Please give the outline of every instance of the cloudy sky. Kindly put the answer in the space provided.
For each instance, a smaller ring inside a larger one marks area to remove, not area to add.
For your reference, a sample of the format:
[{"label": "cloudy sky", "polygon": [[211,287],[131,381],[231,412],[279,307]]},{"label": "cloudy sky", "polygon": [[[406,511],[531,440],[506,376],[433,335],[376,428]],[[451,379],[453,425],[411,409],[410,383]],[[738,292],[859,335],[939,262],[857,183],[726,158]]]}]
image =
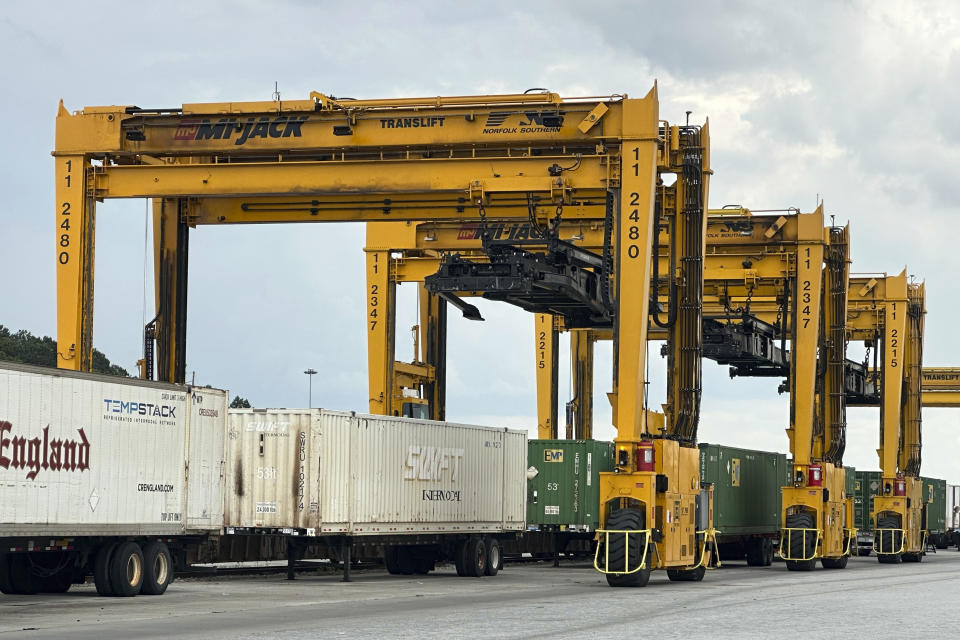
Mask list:
[{"label": "cloudy sky", "polygon": [[[542,86],[568,96],[625,93],[640,97],[658,80],[662,117],[677,122],[691,109],[695,120],[711,119],[713,170],[710,205],[739,204],[758,209],[796,207],[809,212],[823,197],[827,214],[852,225],[854,272],[898,272],[904,268],[927,282],[926,365],[960,364],[955,329],[960,308],[956,282],[960,144],[960,11],[949,2],[726,2],[672,12],[664,2],[350,2],[224,2],[105,3],[8,3],[0,20],[0,80],[5,141],[0,162],[0,324],[55,336],[55,287],[53,149],[56,102],[62,97],[69,109],[112,104],[173,108],[185,102],[270,99],[276,81],[284,99],[306,98],[311,90],[359,98],[511,92]],[[358,225],[198,228],[191,233],[187,375],[250,398],[258,406],[306,406],[305,367],[315,367],[313,405],[364,411],[367,400],[363,297],[363,228]],[[448,416],[459,421],[535,428],[532,319],[514,308],[481,302],[485,324],[451,318]],[[145,268],[145,202],[115,200],[97,207],[95,345],[131,371],[140,354],[145,299],[152,300],[152,272]],[[707,363],[700,440],[785,451],[788,399],[776,396],[776,380],[728,380],[726,369]],[[924,411],[924,472],[960,484],[960,409]],[[850,410],[847,464],[876,469],[878,411]],[[600,345],[597,355],[597,437],[613,437],[604,394],[609,389],[610,348]],[[402,288],[397,357],[410,359],[413,291]],[[663,366],[653,361],[655,404],[662,393]],[[561,403],[568,398],[568,372],[561,368]]]}]

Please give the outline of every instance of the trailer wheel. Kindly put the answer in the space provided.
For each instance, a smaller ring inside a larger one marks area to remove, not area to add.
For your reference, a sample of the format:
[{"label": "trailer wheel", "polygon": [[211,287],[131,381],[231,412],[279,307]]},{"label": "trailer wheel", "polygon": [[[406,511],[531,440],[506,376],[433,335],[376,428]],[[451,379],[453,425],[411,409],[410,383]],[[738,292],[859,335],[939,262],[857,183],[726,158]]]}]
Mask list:
[{"label": "trailer wheel", "polygon": [[755,538],[747,541],[746,546],[746,558],[748,566],[765,566],[765,550],[764,543],[765,539],[759,538]]},{"label": "trailer wheel", "polygon": [[489,576],[496,576],[501,567],[502,561],[502,548],[498,540],[489,536],[486,540],[486,562],[484,575]]},{"label": "trailer wheel", "polygon": [[857,550],[858,555],[862,557],[870,555],[871,551],[872,550],[868,547],[858,547],[858,552]]},{"label": "trailer wheel", "polygon": [[74,573],[72,567],[67,567],[43,579],[42,578],[40,591],[46,593],[66,593],[70,588],[74,581]]},{"label": "trailer wheel", "polygon": [[[641,553],[646,544],[646,534],[625,535],[613,534],[609,543],[610,547],[609,554],[614,567],[637,566],[641,561]],[[612,514],[606,524],[606,529],[617,530],[638,531],[644,529],[644,513],[638,509],[620,509]],[[646,585],[649,580],[650,572],[650,550],[648,549],[645,568],[629,574],[606,574],[606,578],[609,585],[615,587],[641,587]]]},{"label": "trailer wheel", "polygon": [[31,595],[37,593],[40,588],[40,580],[33,575],[30,559],[27,553],[20,553],[10,555],[9,565],[10,581],[14,593],[19,594]]},{"label": "trailer wheel", "polygon": [[763,562],[762,566],[770,566],[773,564],[774,554],[774,548],[773,541],[769,538],[764,538],[762,542],[763,556]]},{"label": "trailer wheel", "polygon": [[148,595],[162,595],[173,580],[172,557],[166,545],[161,542],[153,541],[146,544],[143,548],[143,578],[140,593]]},{"label": "trailer wheel", "polygon": [[9,555],[4,553],[0,553],[0,593],[7,594],[15,594],[10,578],[9,561]]},{"label": "trailer wheel", "polygon": [[115,550],[110,560],[109,572],[111,585],[116,596],[125,597],[131,597],[140,593],[144,576],[144,556],[138,544],[134,542],[126,542],[120,544]]},{"label": "trailer wheel", "polygon": [[483,538],[478,537],[474,537],[469,539],[466,545],[465,560],[465,567],[468,576],[475,577],[481,577],[485,575],[487,564],[487,553]]},{"label": "trailer wheel", "polygon": [[461,577],[466,577],[468,574],[466,567],[467,566],[465,556],[469,540],[464,540],[457,543],[454,553],[455,559],[455,564],[457,575]]},{"label": "trailer wheel", "polygon": [[111,596],[115,595],[111,582],[110,575],[111,559],[119,543],[106,543],[100,547],[95,560],[94,569],[94,580],[97,593],[102,596]]},{"label": "trailer wheel", "polygon": [[390,575],[399,575],[401,572],[398,564],[397,555],[397,547],[394,545],[384,545],[384,565]]}]

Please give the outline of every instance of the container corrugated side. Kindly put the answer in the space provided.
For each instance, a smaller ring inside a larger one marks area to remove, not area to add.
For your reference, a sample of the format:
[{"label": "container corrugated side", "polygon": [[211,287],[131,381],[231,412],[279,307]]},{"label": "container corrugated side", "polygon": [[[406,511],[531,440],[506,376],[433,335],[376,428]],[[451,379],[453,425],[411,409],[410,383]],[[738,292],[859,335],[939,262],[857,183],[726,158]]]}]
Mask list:
[{"label": "container corrugated side", "polygon": [[946,529],[945,513],[946,495],[946,480],[926,477],[920,477],[923,484],[922,497],[927,504],[927,529],[932,534],[937,534],[944,533]]},{"label": "container corrugated side", "polygon": [[[189,396],[186,387],[5,363],[0,366],[0,535],[170,535],[182,533],[188,515],[185,485]],[[201,513],[205,508],[198,502],[195,506]]]},{"label": "container corrugated side", "polygon": [[229,394],[217,389],[195,387],[190,390],[189,405],[187,488],[187,527],[192,530],[218,530],[222,527],[224,506],[225,442]]},{"label": "container corrugated side", "polygon": [[[324,412],[320,419],[340,423],[322,433],[323,450],[331,453],[349,451],[349,475],[325,476],[326,483],[320,486],[320,528],[322,532],[348,532],[359,535],[519,530],[524,526],[523,499],[504,500],[509,485],[523,487],[525,469],[517,463],[518,455],[525,457],[525,437],[507,438],[508,430],[495,428],[387,417],[360,415],[350,417],[344,430],[341,413]],[[505,472],[507,457],[514,470]],[[514,513],[505,513],[508,504]]]},{"label": "container corrugated side", "polygon": [[781,488],[787,475],[787,459],[785,454],[736,448],[704,443],[700,447],[701,469],[701,482],[713,483],[714,497],[714,526],[725,535],[766,534],[778,532],[780,525]]},{"label": "container corrugated side", "polygon": [[537,473],[527,482],[527,520],[529,526],[548,527],[564,527],[591,530],[599,528],[599,473],[612,471],[614,467],[614,443],[605,441],[550,439],[528,440],[528,452],[527,465]]},{"label": "container corrugated side", "polygon": [[225,527],[276,528],[310,528],[316,526],[318,509],[316,502],[311,502],[312,486],[317,483],[319,453],[312,448],[319,442],[313,433],[313,413],[308,410],[272,410],[230,409],[229,413],[228,450],[226,477],[227,494],[224,521]]},{"label": "container corrugated side", "polygon": [[526,504],[525,484],[526,432],[505,429],[317,410],[230,410],[227,527],[313,529],[316,534],[372,535],[523,530]]},{"label": "container corrugated side", "polygon": [[946,484],[946,496],[945,521],[948,529],[952,530],[960,528],[960,485]]}]

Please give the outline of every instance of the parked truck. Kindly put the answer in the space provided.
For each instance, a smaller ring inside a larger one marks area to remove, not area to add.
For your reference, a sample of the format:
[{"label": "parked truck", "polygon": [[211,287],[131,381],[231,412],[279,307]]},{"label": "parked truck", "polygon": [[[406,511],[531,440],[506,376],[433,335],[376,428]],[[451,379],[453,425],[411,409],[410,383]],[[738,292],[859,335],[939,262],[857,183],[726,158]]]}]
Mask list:
[{"label": "parked truck", "polygon": [[381,556],[391,574],[427,574],[440,561],[453,561],[460,576],[495,575],[502,565],[501,542],[515,538],[525,527],[526,431],[323,410],[231,410],[229,420],[225,532],[229,535],[286,535],[293,549],[322,546],[333,560],[342,562],[347,580],[352,556]]},{"label": "parked truck", "polygon": [[189,546],[222,529],[222,473],[227,396],[223,390],[160,383],[1,362],[0,367],[0,593],[63,592],[92,574],[98,594],[112,596],[159,595],[167,589]]}]

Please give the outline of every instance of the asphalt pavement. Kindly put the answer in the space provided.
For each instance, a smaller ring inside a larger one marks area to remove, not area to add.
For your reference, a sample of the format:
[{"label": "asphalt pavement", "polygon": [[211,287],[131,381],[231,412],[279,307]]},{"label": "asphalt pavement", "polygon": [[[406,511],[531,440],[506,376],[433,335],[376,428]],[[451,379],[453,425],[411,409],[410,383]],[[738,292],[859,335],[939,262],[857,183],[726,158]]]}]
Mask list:
[{"label": "asphalt pavement", "polygon": [[845,570],[818,569],[809,573],[788,572],[782,562],[760,569],[733,562],[708,574],[702,583],[671,583],[664,572],[655,572],[645,588],[613,589],[587,564],[529,564],[509,565],[497,577],[459,578],[452,567],[443,567],[428,576],[391,576],[380,570],[357,572],[352,583],[342,583],[337,575],[301,575],[292,582],[279,575],[177,580],[162,597],[99,598],[91,584],[75,586],[67,595],[0,596],[0,639],[202,638],[206,639],[331,638],[664,638],[871,638],[956,637],[960,632],[960,552],[942,549],[919,564],[881,565],[875,557],[852,558]]}]

